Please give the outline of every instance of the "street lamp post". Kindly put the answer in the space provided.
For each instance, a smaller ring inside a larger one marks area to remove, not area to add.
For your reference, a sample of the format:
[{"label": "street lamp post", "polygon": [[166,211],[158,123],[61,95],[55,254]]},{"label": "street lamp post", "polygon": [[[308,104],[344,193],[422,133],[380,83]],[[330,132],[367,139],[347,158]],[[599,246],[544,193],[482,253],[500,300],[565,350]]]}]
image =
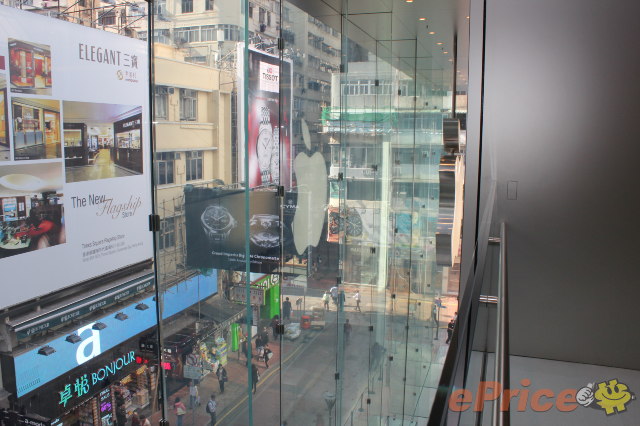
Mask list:
[{"label": "street lamp post", "polygon": [[329,412],[329,426],[331,426],[332,422],[331,413],[336,401],[336,395],[330,392],[326,392],[322,395],[328,408]]}]

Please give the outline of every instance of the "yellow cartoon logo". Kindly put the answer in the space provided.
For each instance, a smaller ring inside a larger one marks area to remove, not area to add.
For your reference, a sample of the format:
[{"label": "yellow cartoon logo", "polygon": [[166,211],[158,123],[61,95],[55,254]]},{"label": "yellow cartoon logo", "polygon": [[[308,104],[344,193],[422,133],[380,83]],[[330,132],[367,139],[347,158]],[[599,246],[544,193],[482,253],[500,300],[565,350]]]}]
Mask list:
[{"label": "yellow cartoon logo", "polygon": [[608,381],[604,381],[595,385],[591,384],[579,390],[577,394],[577,401],[580,405],[603,409],[609,415],[620,413],[626,410],[626,405],[635,398],[626,384],[619,382],[616,378]]}]

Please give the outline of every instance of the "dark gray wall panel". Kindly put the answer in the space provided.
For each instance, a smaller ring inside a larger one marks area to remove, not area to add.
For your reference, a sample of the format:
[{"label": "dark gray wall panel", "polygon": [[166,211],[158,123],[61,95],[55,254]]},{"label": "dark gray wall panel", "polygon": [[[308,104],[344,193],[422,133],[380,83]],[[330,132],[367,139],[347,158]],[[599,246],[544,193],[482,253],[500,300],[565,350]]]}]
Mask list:
[{"label": "dark gray wall panel", "polygon": [[[487,0],[483,172],[489,173],[484,166],[495,161],[498,185],[498,218],[506,220],[508,235],[511,349],[511,354],[640,369],[640,306],[640,210],[639,205],[640,155],[638,129],[640,122],[639,3],[631,1],[567,0]],[[517,187],[517,199],[507,199],[507,184]]]}]

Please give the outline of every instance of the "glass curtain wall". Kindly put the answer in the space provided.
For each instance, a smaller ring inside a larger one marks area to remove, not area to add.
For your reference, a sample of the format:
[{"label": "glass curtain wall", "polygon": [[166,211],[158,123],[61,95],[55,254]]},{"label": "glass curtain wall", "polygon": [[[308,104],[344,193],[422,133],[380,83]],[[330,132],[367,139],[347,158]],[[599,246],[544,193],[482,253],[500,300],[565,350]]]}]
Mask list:
[{"label": "glass curtain wall", "polygon": [[111,398],[129,420],[135,412],[150,418],[151,424],[204,425],[318,425],[421,424],[427,419],[447,348],[442,324],[453,315],[455,300],[442,295],[449,290],[446,268],[436,262],[436,235],[439,228],[441,159],[444,153],[442,120],[451,114],[450,74],[421,38],[402,38],[394,16],[394,4],[386,0],[365,9],[345,0],[320,16],[312,16],[292,2],[269,0],[157,0],[146,15],[142,5],[134,7],[137,24],[120,27],[114,11],[73,10],[80,20],[149,42],[151,92],[149,100],[153,113],[153,190],[155,215],[155,297],[150,294],[133,308],[153,317],[150,305],[157,304],[155,327],[132,335],[114,350],[132,349],[138,369],[115,384],[119,396]]},{"label": "glass curtain wall", "polygon": [[427,417],[444,352],[445,330],[440,331],[443,281],[442,267],[436,265],[435,238],[438,214],[438,175],[442,145],[442,119],[448,115],[442,70],[436,71],[418,39],[398,39],[393,32],[393,7],[382,1],[374,31],[363,30],[365,11],[343,8],[315,18],[291,2],[222,0],[200,4],[168,1],[157,8],[153,19],[156,207],[160,220],[157,260],[160,301],[168,294],[188,295],[197,302],[177,310],[163,303],[160,331],[163,403],[154,417],[181,424],[206,425],[214,416],[218,424],[385,424],[424,421]]}]

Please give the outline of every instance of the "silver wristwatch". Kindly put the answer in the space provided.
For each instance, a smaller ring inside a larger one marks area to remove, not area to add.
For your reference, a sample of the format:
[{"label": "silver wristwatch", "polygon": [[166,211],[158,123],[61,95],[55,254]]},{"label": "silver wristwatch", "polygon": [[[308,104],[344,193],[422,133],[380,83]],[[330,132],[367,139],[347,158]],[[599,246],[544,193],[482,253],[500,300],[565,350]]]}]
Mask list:
[{"label": "silver wristwatch", "polygon": [[271,171],[272,167],[274,142],[274,130],[271,124],[270,111],[268,107],[261,107],[261,118],[257,140],[256,151],[261,176],[262,184],[267,184],[271,182],[273,178]]},{"label": "silver wristwatch", "polygon": [[237,226],[237,222],[225,207],[217,205],[207,206],[201,216],[201,221],[204,231],[210,240],[215,241],[223,241],[227,240],[232,229]]}]

